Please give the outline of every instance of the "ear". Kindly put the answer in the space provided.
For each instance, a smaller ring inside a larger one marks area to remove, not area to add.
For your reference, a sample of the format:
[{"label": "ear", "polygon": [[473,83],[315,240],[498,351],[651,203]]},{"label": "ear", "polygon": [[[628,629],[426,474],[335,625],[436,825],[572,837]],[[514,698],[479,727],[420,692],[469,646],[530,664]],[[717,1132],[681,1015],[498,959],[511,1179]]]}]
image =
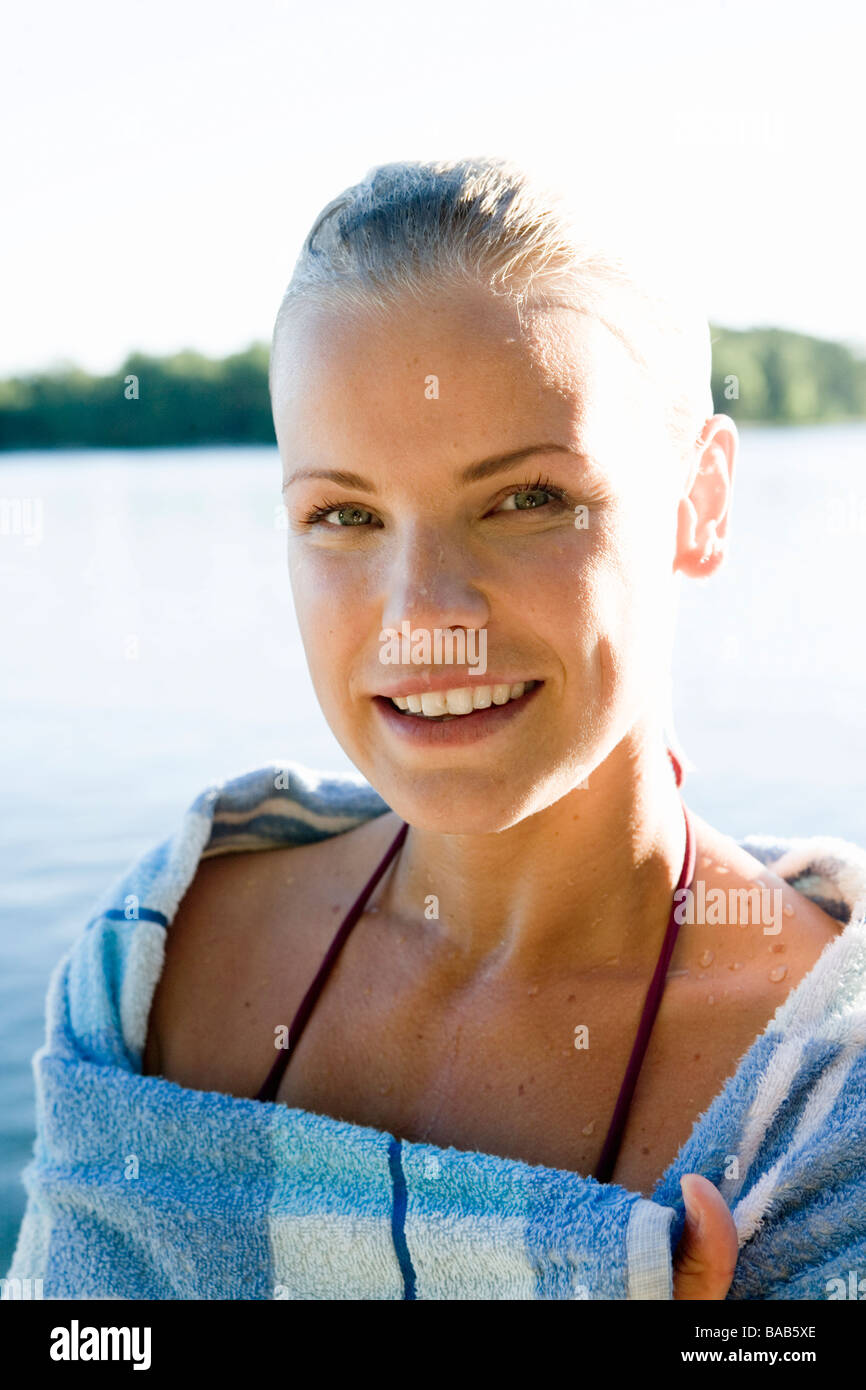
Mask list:
[{"label": "ear", "polygon": [[732,493],[734,468],[739,442],[736,426],[731,418],[717,413],[707,420],[697,445],[697,455],[679,503],[676,552],[672,569],[695,578],[706,578],[715,572],[724,561]]}]

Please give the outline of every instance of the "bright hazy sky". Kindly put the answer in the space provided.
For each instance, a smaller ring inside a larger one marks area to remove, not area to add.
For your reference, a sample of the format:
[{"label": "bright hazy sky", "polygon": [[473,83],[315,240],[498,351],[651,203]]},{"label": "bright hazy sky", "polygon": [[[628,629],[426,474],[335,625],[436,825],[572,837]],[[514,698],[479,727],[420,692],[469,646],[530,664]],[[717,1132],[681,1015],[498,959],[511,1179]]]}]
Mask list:
[{"label": "bright hazy sky", "polygon": [[522,0],[439,0],[435,2],[339,0],[22,0],[6,12],[0,56],[5,214],[0,221],[0,374],[72,359],[93,370],[114,370],[131,347],[161,353],[189,346],[218,356],[268,337],[303,237],[323,204],[378,162],[492,153],[522,161],[585,206],[589,219],[643,233],[690,274],[707,317],[725,325],[777,324],[866,346],[863,57],[866,28],[860,0]]}]

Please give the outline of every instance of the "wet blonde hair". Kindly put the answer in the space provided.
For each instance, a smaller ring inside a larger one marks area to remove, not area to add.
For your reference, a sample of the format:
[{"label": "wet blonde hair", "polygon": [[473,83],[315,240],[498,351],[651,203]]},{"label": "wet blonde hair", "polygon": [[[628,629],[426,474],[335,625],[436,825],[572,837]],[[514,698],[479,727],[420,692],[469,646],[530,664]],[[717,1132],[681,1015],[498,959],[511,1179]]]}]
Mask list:
[{"label": "wet blonde hair", "polygon": [[389,163],[372,168],[362,181],[345,190],[323,207],[306,238],[275,321],[269,379],[272,396],[281,361],[279,349],[283,328],[296,308],[312,303],[346,311],[358,309],[381,316],[406,299],[423,301],[452,286],[473,285],[510,298],[518,310],[565,304],[595,317],[616,335],[658,387],[666,424],[680,456],[692,454],[705,423],[714,412],[710,387],[711,348],[708,321],[668,286],[651,290],[648,278],[613,249],[584,238],[576,215],[560,195],[540,185],[515,163],[494,156],[445,161]]}]

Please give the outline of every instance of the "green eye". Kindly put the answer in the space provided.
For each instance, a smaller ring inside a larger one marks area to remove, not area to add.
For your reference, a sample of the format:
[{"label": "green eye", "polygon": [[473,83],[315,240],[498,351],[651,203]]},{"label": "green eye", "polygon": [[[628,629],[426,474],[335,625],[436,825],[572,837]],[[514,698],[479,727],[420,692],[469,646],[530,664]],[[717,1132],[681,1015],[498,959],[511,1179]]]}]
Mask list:
[{"label": "green eye", "polygon": [[336,517],[336,525],[366,525],[373,515],[362,507],[337,507],[331,512],[327,512],[327,517]]},{"label": "green eye", "polygon": [[[511,494],[504,502],[505,509],[527,510],[537,508],[545,503],[534,499],[543,499],[551,495],[543,489],[532,489]],[[508,505],[511,501],[515,502],[513,508]]]}]

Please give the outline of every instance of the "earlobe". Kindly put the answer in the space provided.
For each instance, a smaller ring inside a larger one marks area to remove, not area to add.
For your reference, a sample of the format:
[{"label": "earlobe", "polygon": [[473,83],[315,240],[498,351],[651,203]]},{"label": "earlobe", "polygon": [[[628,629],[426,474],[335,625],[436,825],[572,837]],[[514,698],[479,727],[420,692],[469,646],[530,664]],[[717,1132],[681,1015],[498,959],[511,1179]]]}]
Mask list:
[{"label": "earlobe", "polygon": [[680,497],[677,542],[677,552],[673,568],[693,578],[707,578],[716,571],[724,560],[734,465],[738,441],[735,424],[726,415],[714,415],[706,423],[699,442],[700,456],[690,480],[688,496]]},{"label": "earlobe", "polygon": [[722,539],[718,536],[718,521],[713,517],[706,524],[706,535],[704,543],[704,548],[699,559],[699,565],[704,566],[711,564],[717,554],[721,555],[724,547]]},{"label": "earlobe", "polygon": [[718,533],[718,520],[712,517],[700,523],[696,507],[689,496],[680,499],[678,519],[677,548],[673,569],[693,578],[707,578],[717,570],[723,561],[725,550],[724,540]]}]

